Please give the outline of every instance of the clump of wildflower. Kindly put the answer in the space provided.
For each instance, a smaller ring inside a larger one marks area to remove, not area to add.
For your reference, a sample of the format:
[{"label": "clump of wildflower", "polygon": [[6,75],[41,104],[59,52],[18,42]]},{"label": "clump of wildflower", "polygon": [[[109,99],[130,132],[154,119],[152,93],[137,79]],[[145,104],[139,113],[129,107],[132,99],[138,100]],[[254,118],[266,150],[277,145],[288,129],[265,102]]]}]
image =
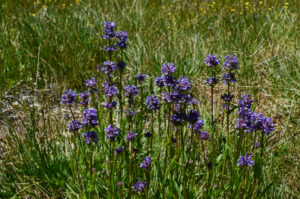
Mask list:
[{"label": "clump of wildflower", "polygon": [[128,35],[126,31],[120,31],[116,33],[116,36],[118,40],[117,46],[121,49],[123,49],[127,47],[128,45],[128,43],[126,43],[128,39]]},{"label": "clump of wildflower", "polygon": [[167,75],[163,76],[164,80],[164,85],[166,86],[175,87],[177,82],[175,78],[170,74],[171,75]]},{"label": "clump of wildflower", "polygon": [[146,105],[148,110],[158,110],[160,107],[160,100],[153,95],[150,95],[150,96],[146,98],[145,102],[145,106]]},{"label": "clump of wildflower", "polygon": [[116,149],[115,150],[114,154],[117,155],[121,153],[125,148],[126,147],[122,146]]},{"label": "clump of wildflower", "polygon": [[61,104],[70,105],[74,104],[75,102],[76,104],[76,94],[77,96],[76,92],[70,89],[66,91],[65,91],[63,95],[62,96],[61,100]]},{"label": "clump of wildflower", "polygon": [[82,94],[81,92],[79,98],[81,99],[80,103],[84,106],[87,106],[89,102],[89,93],[87,92],[83,92]]},{"label": "clump of wildflower", "polygon": [[198,105],[199,103],[199,101],[197,99],[193,98],[192,101],[193,106],[194,105]]},{"label": "clump of wildflower", "polygon": [[132,132],[128,131],[128,136],[127,134],[126,140],[131,141],[135,139],[137,135],[137,133]]},{"label": "clump of wildflower", "polygon": [[123,186],[124,183],[121,181],[119,181],[117,185],[120,187]]},{"label": "clump of wildflower", "polygon": [[119,128],[112,126],[114,125],[109,124],[104,130],[106,132],[106,136],[110,141],[114,141],[119,134],[120,130]]},{"label": "clump of wildflower", "polygon": [[250,166],[250,167],[254,165],[255,163],[252,159],[253,155],[252,154],[248,156],[247,155],[247,154],[243,156],[239,156],[241,157],[236,161],[238,161],[237,166],[245,167],[246,166]]},{"label": "clump of wildflower", "polygon": [[117,102],[115,101],[110,102],[112,103],[106,102],[105,101],[104,107],[108,108],[109,109],[115,108],[117,104]]},{"label": "clump of wildflower", "polygon": [[84,109],[83,114],[82,120],[81,121],[82,125],[87,126],[96,126],[98,125],[97,121],[98,117],[97,114],[97,110],[93,108],[88,108],[90,109]]},{"label": "clump of wildflower", "polygon": [[124,112],[125,116],[130,117],[132,117],[136,116],[136,113],[130,110],[131,109],[126,109]]},{"label": "clump of wildflower", "polygon": [[140,75],[136,75],[136,80],[137,78],[138,82],[143,82],[146,77],[146,75],[144,74],[138,74]]},{"label": "clump of wildflower", "polygon": [[138,180],[137,183],[132,187],[134,188],[136,192],[140,192],[143,191],[146,185],[146,183],[141,182],[143,181]]},{"label": "clump of wildflower", "polygon": [[75,132],[79,130],[81,127],[82,129],[82,126],[78,120],[73,120],[71,121],[73,122],[69,123],[68,128],[69,131]]},{"label": "clump of wildflower", "polygon": [[205,60],[205,64],[209,67],[213,67],[218,65],[219,63],[219,61],[215,55],[213,53],[212,55],[208,54],[206,59]]},{"label": "clump of wildflower", "polygon": [[143,168],[147,170],[151,167],[151,157],[147,156],[148,157],[145,157],[143,162],[140,164],[140,168]]},{"label": "clump of wildflower", "polygon": [[163,66],[161,72],[166,75],[171,75],[174,71],[175,73],[176,68],[173,63],[169,63],[167,64],[163,64]]},{"label": "clump of wildflower", "polygon": [[104,39],[111,39],[115,36],[114,31],[115,23],[113,22],[104,22],[104,30],[105,34],[104,35]]},{"label": "clump of wildflower", "polygon": [[94,131],[89,131],[91,132],[84,133],[83,136],[85,139],[86,144],[90,144],[92,142],[96,143],[100,140],[99,139],[96,132]]},{"label": "clump of wildflower", "polygon": [[233,94],[223,94],[222,96],[221,94],[221,99],[225,101],[225,102],[229,102],[232,101],[232,100],[234,96]]},{"label": "clump of wildflower", "polygon": [[144,137],[149,138],[153,136],[154,135],[150,132],[146,132],[144,135]]}]

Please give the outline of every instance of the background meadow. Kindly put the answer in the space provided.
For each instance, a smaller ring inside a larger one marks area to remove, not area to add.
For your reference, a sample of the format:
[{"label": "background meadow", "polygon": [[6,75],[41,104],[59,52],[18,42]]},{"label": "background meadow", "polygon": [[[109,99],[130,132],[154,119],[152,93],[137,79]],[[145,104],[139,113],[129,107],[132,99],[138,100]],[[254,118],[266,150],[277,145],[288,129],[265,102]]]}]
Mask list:
[{"label": "background meadow", "polygon": [[[177,74],[190,77],[193,92],[200,102],[200,113],[205,122],[209,119],[209,88],[205,83],[208,71],[204,63],[207,54],[216,54],[220,59],[229,54],[235,54],[239,59],[238,82],[234,87],[235,101],[242,93],[249,93],[254,99],[255,109],[273,118],[276,127],[269,139],[269,143],[266,147],[266,162],[261,179],[263,182],[261,194],[255,197],[268,198],[297,198],[300,190],[299,154],[300,90],[299,86],[300,74],[300,2],[296,0],[284,1],[277,0],[269,1],[235,1],[231,0],[207,1],[144,1],[138,0],[126,1],[108,0],[98,1],[94,0],[86,1],[78,0],[70,1],[13,1],[5,0],[0,3],[0,121],[0,198],[24,198],[28,196],[35,198],[89,197],[88,192],[77,195],[79,189],[76,183],[76,176],[71,176],[74,166],[70,162],[70,142],[66,126],[71,116],[67,109],[59,104],[62,92],[70,88],[80,91],[84,90],[84,81],[98,75],[96,66],[106,60],[107,55],[103,48],[107,42],[103,38],[103,21],[114,21],[118,30],[126,30],[129,36],[129,45],[125,52],[124,60],[127,64],[124,79],[129,83],[136,83],[135,74],[144,73],[148,75],[144,86],[151,91],[154,78],[161,74],[161,65],[172,61],[177,68]],[[216,187],[216,195],[211,195],[214,189],[202,184],[198,190],[206,190],[205,194],[191,191],[192,197],[230,197]],[[216,96],[216,111],[221,111],[222,107],[220,97],[225,87],[221,85],[215,88]],[[171,187],[166,191],[169,197],[183,196],[170,193],[181,192],[181,188],[170,182]],[[107,159],[99,153],[95,161],[99,163],[99,174],[107,167],[103,163]],[[95,189],[96,193],[108,193],[108,188],[100,184]],[[99,111],[100,117],[106,117],[103,108]],[[160,189],[158,184],[152,193],[158,194]],[[105,124],[99,124],[103,130]]]}]

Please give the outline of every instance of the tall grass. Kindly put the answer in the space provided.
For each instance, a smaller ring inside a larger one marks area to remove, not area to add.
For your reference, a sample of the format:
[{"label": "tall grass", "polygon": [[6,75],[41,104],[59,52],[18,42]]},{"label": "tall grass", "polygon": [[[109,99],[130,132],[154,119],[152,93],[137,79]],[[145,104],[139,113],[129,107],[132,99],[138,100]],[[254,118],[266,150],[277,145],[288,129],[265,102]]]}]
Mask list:
[{"label": "tall grass", "polygon": [[[24,198],[28,195],[38,198],[83,198],[89,196],[89,179],[86,160],[88,150],[86,146],[81,146],[78,158],[82,182],[78,183],[72,141],[66,130],[66,123],[59,112],[52,113],[58,98],[56,92],[60,93],[65,88],[82,89],[83,81],[96,73],[96,65],[105,61],[103,33],[103,21],[108,20],[116,21],[118,28],[128,32],[130,44],[124,56],[128,67],[124,78],[133,83],[135,75],[141,72],[146,73],[150,79],[159,75],[162,63],[175,62],[179,74],[191,77],[194,85],[193,91],[200,101],[200,111],[205,121],[209,121],[209,88],[203,84],[208,71],[203,62],[207,53],[222,55],[233,53],[239,57],[240,67],[238,78],[239,84],[235,86],[235,94],[250,93],[255,97],[255,108],[273,117],[277,125],[276,130],[270,138],[265,159],[265,168],[258,168],[253,177],[261,182],[254,198],[296,198],[299,191],[298,177],[299,139],[299,68],[300,55],[299,26],[299,2],[290,0],[288,6],[283,1],[274,1],[256,5],[250,1],[248,8],[243,1],[208,1],[202,2],[182,1],[40,1],[1,1],[0,24],[0,91],[2,95],[0,107],[1,131],[0,182],[0,197]],[[223,189],[211,179],[217,179],[221,176],[210,176],[209,169],[201,168],[196,178],[199,183],[190,188],[190,197],[241,197],[241,193],[250,193],[251,183],[245,180],[246,172],[233,166],[237,163],[233,161],[225,167],[225,179],[229,181]],[[172,179],[171,170],[177,163],[174,159],[167,170],[167,175],[161,183],[163,168],[152,168],[152,176],[151,197],[182,197],[183,185]],[[107,178],[102,178],[104,170],[109,171],[108,164],[104,164],[109,148],[103,134],[100,136],[100,145],[96,147],[94,156],[95,174],[94,179],[94,193],[104,198],[118,196],[116,192],[110,195]],[[12,112],[21,116],[21,120],[11,120],[3,107],[10,107],[7,94],[23,93],[24,84],[30,86],[36,95],[54,93],[56,101],[47,96],[36,100],[42,106],[36,108],[29,103],[21,101],[19,106],[13,106]],[[224,169],[222,162],[233,155],[232,147],[227,147],[216,160],[221,166],[214,169],[216,174],[220,175]],[[154,146],[153,160],[159,165],[164,165],[163,159],[165,154],[158,142]],[[216,97],[216,113],[222,109],[220,99]],[[216,95],[223,93],[223,87],[217,87]],[[102,121],[98,133],[103,131],[106,124]],[[144,87],[152,89],[150,80]],[[105,116],[105,111],[100,109],[100,117]],[[125,132],[125,126],[120,126],[121,132]],[[179,177],[185,175],[179,170]],[[139,170],[136,175],[142,175]]]}]

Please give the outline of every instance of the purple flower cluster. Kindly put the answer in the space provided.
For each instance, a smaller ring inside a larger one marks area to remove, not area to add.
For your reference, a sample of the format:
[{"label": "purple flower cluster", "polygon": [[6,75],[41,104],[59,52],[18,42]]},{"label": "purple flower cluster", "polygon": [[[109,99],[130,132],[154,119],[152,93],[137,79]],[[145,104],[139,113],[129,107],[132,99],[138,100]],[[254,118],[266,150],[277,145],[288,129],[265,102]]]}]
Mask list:
[{"label": "purple flower cluster", "polygon": [[147,156],[148,157],[145,157],[143,162],[140,164],[140,168],[143,168],[147,170],[150,169],[151,165],[151,157]]},{"label": "purple flower cluster", "polygon": [[163,66],[161,72],[166,75],[170,75],[175,72],[176,68],[173,63],[169,63],[167,64],[163,64]]},{"label": "purple flower cluster", "polygon": [[212,55],[208,54],[206,59],[205,60],[205,64],[209,67],[213,67],[218,65],[219,63],[219,61],[215,55],[213,53]]},{"label": "purple flower cluster", "polygon": [[92,142],[96,143],[100,140],[99,139],[96,132],[94,131],[89,131],[91,132],[84,133],[83,136],[85,139],[86,144],[90,144]]},{"label": "purple flower cluster", "polygon": [[104,49],[106,52],[111,53],[116,51],[116,46],[112,45],[108,46],[105,46]]},{"label": "purple flower cluster", "polygon": [[111,125],[109,125],[103,130],[107,133],[106,137],[111,141],[114,141],[119,134],[120,130],[119,128],[115,127],[114,126],[110,124]]},{"label": "purple flower cluster", "polygon": [[139,90],[137,89],[135,85],[130,85],[132,86],[127,86],[124,88],[125,92],[125,96],[127,97],[130,104],[133,104],[134,100],[134,96],[137,95]]},{"label": "purple flower cluster", "polygon": [[103,71],[105,74],[106,75],[109,77],[112,77],[112,74],[115,70],[115,66],[114,62],[110,61],[107,61],[103,62],[103,67],[100,69],[101,65],[98,65],[98,72],[99,70]]},{"label": "purple flower cluster", "polygon": [[128,35],[126,31],[120,31],[116,33],[116,36],[118,40],[117,46],[121,49],[123,49],[127,47],[128,45],[128,43],[126,43],[128,39]]},{"label": "purple flower cluster", "polygon": [[97,83],[96,82],[95,78],[93,76],[91,79],[87,79],[85,83],[85,87],[86,86],[90,88],[95,88]]},{"label": "purple flower cluster", "polygon": [[114,154],[117,155],[121,153],[125,148],[126,147],[122,146],[116,149],[115,150]]},{"label": "purple flower cluster", "polygon": [[128,131],[128,136],[127,134],[126,140],[131,141],[135,139],[137,135],[137,133],[132,132]]},{"label": "purple flower cluster", "polygon": [[97,110],[93,108],[88,108],[90,109],[84,109],[83,114],[82,120],[81,121],[82,125],[87,126],[96,126],[98,125],[97,121],[98,119]]},{"label": "purple flower cluster", "polygon": [[154,95],[150,95],[150,96],[146,98],[145,102],[145,106],[146,105],[148,110],[158,110],[160,107],[160,100],[156,97]]},{"label": "purple flower cluster", "polygon": [[81,92],[79,98],[81,99],[80,103],[84,106],[87,106],[89,102],[89,94],[90,96],[89,92],[83,92],[82,94]]},{"label": "purple flower cluster", "polygon": [[262,113],[258,113],[252,112],[251,107],[253,100],[250,96],[251,95],[245,95],[247,96],[242,95],[240,100],[239,101],[239,118],[237,119],[237,123],[236,125],[237,129],[245,130],[247,132],[258,131],[262,130],[261,131],[267,134],[269,134],[273,131],[275,126],[273,123],[272,119],[268,117],[264,117]]},{"label": "purple flower cluster", "polygon": [[207,78],[207,79],[206,83],[212,86],[213,86],[219,82],[219,81],[220,80],[215,77],[211,77]]},{"label": "purple flower cluster", "polygon": [[224,84],[236,83],[235,73],[234,75],[233,70],[238,69],[238,58],[233,55],[229,55],[225,57],[225,62],[223,64],[224,67],[222,69],[226,71],[222,76],[224,79]]},{"label": "purple flower cluster", "polygon": [[75,91],[73,91],[70,89],[66,91],[65,91],[63,95],[62,94],[61,103],[62,104],[68,105],[68,106],[73,104],[76,103],[76,95],[77,95]]},{"label": "purple flower cluster", "polygon": [[209,140],[209,133],[206,131],[202,131],[198,134],[200,134],[200,138],[203,140]]},{"label": "purple flower cluster", "polygon": [[126,64],[126,63],[122,61],[118,61],[117,64],[117,69],[122,70],[125,68]]},{"label": "purple flower cluster", "polygon": [[68,128],[69,131],[76,132],[81,128],[82,128],[82,126],[78,120],[73,120],[71,121],[73,122],[69,123]]},{"label": "purple flower cluster", "polygon": [[237,166],[239,166],[243,167],[248,166],[250,167],[254,165],[255,163],[252,159],[253,155],[252,154],[248,156],[247,155],[247,154],[243,156],[239,156],[241,157],[236,161],[238,161]]},{"label": "purple flower cluster", "polygon": [[146,75],[144,74],[138,74],[140,75],[136,75],[136,80],[137,78],[138,82],[143,82],[146,77]]},{"label": "purple flower cluster", "polygon": [[195,111],[191,110],[190,111],[187,115],[187,121],[191,124],[193,125],[194,124],[197,122],[200,116],[199,112],[196,110]]},{"label": "purple flower cluster", "polygon": [[105,34],[104,35],[104,39],[111,39],[115,36],[114,31],[115,23],[113,22],[104,22],[104,30]]},{"label": "purple flower cluster", "polygon": [[143,191],[146,185],[146,183],[144,183],[141,181],[139,179],[135,185],[134,184],[132,188],[134,188],[136,192],[140,192]]},{"label": "purple flower cluster", "polygon": [[182,76],[178,79],[177,84],[177,88],[175,88],[179,91],[187,91],[191,89],[191,84],[190,86],[189,78],[187,77],[182,77]]},{"label": "purple flower cluster", "polygon": [[117,94],[118,92],[118,91],[117,87],[113,84],[106,83],[104,84],[103,85],[104,89],[105,87],[105,93],[107,97],[111,98]]}]

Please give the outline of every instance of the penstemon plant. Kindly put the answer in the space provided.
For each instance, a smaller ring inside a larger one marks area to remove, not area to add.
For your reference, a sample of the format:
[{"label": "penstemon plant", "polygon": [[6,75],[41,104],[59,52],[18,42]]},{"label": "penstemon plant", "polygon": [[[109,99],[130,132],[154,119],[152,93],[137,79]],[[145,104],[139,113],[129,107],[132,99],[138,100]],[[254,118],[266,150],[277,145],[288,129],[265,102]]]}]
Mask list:
[{"label": "penstemon plant", "polygon": [[[231,87],[236,81],[234,70],[238,69],[238,58],[232,55],[226,56],[222,67],[224,83],[227,91],[219,97],[224,101],[223,106],[226,117],[219,117],[217,106],[216,90],[223,85],[217,85],[220,78],[218,72],[219,61],[216,55],[208,55],[204,62],[209,71],[206,83],[210,88],[210,96],[209,113],[204,112],[203,103],[198,100],[193,91],[193,85],[189,77],[181,76],[173,63],[162,64],[161,75],[155,78],[142,73],[131,78],[123,78],[126,74],[125,51],[128,46],[128,34],[124,31],[114,32],[117,25],[113,22],[104,22],[104,38],[108,44],[104,49],[108,59],[98,66],[99,77],[86,80],[85,85],[87,89],[78,95],[75,91],[67,90],[62,96],[61,103],[68,107],[73,117],[67,129],[72,133],[72,140],[74,147],[74,154],[76,181],[79,188],[77,192],[82,192],[81,197],[98,198],[160,198],[175,197],[192,198],[213,196],[214,197],[230,197],[239,193],[239,197],[252,196],[255,191],[261,189],[262,183],[257,180],[263,171],[265,147],[267,143],[266,137],[275,129],[272,119],[254,111],[252,107],[253,101],[250,95],[241,95],[236,106],[234,99],[234,92]],[[226,138],[224,143],[219,142],[221,134],[217,133],[226,128]],[[149,78],[151,84],[155,82],[156,88],[148,90],[146,84]],[[80,102],[82,114],[78,114],[76,105]],[[237,115],[236,126],[232,122]],[[83,174],[88,167],[88,175]],[[87,145],[82,144],[81,138]]]}]

